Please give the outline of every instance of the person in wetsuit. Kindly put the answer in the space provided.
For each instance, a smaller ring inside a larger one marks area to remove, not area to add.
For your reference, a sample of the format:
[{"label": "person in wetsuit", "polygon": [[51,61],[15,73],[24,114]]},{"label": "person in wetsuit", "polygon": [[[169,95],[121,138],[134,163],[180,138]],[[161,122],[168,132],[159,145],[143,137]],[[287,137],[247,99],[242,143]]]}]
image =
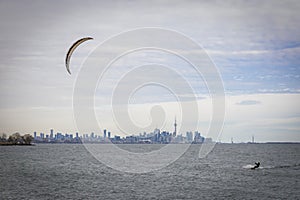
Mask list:
[{"label": "person in wetsuit", "polygon": [[260,162],[255,162],[255,166],[250,169],[254,169],[259,168],[260,164]]}]

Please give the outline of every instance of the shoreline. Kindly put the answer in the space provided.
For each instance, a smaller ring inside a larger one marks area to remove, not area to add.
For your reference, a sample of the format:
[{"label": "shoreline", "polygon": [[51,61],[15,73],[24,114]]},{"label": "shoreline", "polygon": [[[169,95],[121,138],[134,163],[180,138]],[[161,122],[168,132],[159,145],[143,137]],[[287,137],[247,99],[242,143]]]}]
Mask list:
[{"label": "shoreline", "polygon": [[35,144],[18,144],[6,142],[2,142],[1,141],[0,146],[35,146]]},{"label": "shoreline", "polygon": [[[23,144],[22,144],[4,143],[0,143],[0,146],[28,146],[45,145],[51,145],[55,144],[64,145],[71,145],[69,144],[82,145],[87,144],[100,145],[113,144],[111,143],[41,143]],[[266,142],[264,143],[216,143],[216,145],[220,144],[229,145],[243,145],[264,144],[300,144],[300,142]],[[152,144],[134,143],[120,143],[116,144],[115,142],[115,145],[167,145],[171,144],[174,145],[183,144],[181,143],[176,143],[162,144],[158,144],[154,143]],[[192,145],[206,144],[204,143],[201,143],[197,144],[189,144]]]}]

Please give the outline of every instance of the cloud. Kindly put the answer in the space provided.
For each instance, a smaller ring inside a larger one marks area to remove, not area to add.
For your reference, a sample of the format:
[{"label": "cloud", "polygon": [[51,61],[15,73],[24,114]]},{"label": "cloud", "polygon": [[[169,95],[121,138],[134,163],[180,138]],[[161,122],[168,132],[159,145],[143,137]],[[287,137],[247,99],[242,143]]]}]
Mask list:
[{"label": "cloud", "polygon": [[261,102],[260,101],[252,100],[244,100],[235,104],[238,105],[254,105],[261,104]]},{"label": "cloud", "polygon": [[[240,97],[232,97],[230,108],[235,115],[229,118],[237,123],[259,117],[262,121],[275,113],[277,118],[285,118],[288,113],[282,106],[300,99],[296,94],[290,99],[291,93],[300,93],[300,63],[299,52],[300,20],[299,15],[300,5],[299,1],[212,1],[208,2],[198,1],[175,1],[171,3],[166,1],[140,2],[123,1],[117,2],[87,2],[83,8],[82,1],[74,0],[71,5],[68,1],[61,1],[55,4],[51,2],[39,2],[31,5],[25,2],[0,1],[0,18],[5,20],[0,20],[1,33],[0,50],[0,109],[19,109],[19,111],[1,110],[0,115],[1,127],[6,130],[17,129],[29,131],[37,129],[42,130],[46,127],[52,127],[53,120],[58,123],[57,128],[64,130],[72,129],[72,112],[63,113],[61,107],[71,107],[73,86],[81,64],[88,52],[101,42],[110,37],[123,31],[140,27],[158,27],[171,29],[181,32],[203,46],[220,70],[223,79],[227,94]],[[133,66],[144,60],[149,61],[149,56],[158,63],[165,63],[172,64],[181,69],[180,73],[185,78],[196,88],[195,93],[196,97],[206,96],[207,92],[202,81],[181,62],[173,58],[167,57],[162,58],[154,54],[146,53],[137,59],[132,55],[127,57]],[[68,76],[64,64],[64,57],[67,50],[76,39],[85,36],[91,36],[95,38],[93,42],[83,45],[73,54],[72,63],[72,76]],[[117,66],[117,70],[108,76],[104,91],[109,91],[113,84],[128,69],[124,67],[125,62]],[[228,130],[228,134],[233,133],[247,132],[249,127],[239,127],[239,129]],[[297,113],[298,103],[288,108],[289,113]],[[157,94],[152,91],[143,96],[149,100]],[[188,100],[193,94],[182,91],[181,96]],[[179,89],[177,80],[173,79],[173,85]],[[294,124],[292,128],[297,130],[298,126]],[[249,93],[255,96],[242,96]],[[261,96],[256,93],[268,93]],[[205,103],[207,98],[200,101]],[[48,107],[53,108],[49,111]]]}]

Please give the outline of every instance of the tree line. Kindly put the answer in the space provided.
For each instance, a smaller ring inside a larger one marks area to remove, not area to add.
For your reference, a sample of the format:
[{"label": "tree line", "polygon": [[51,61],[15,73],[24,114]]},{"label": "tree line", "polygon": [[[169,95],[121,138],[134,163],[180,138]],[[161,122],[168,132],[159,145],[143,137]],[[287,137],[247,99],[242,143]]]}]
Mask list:
[{"label": "tree line", "polygon": [[7,135],[4,133],[1,134],[0,139],[0,144],[5,145],[31,145],[33,138],[30,134],[26,134],[22,135],[18,132],[11,135],[7,138]]}]

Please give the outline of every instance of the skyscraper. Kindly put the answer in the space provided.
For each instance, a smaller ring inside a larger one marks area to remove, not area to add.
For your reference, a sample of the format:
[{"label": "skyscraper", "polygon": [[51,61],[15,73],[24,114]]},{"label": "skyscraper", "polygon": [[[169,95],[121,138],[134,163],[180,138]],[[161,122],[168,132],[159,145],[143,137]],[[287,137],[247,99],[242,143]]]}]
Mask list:
[{"label": "skyscraper", "polygon": [[50,132],[50,138],[53,139],[53,129],[51,129]]},{"label": "skyscraper", "polygon": [[193,141],[193,132],[191,131],[187,132],[186,131],[186,135],[187,141],[188,143],[192,143]]},{"label": "skyscraper", "polygon": [[103,136],[105,140],[106,137],[106,129],[104,129],[104,131]]},{"label": "skyscraper", "polygon": [[175,116],[174,128],[173,137],[176,137],[177,131],[177,127],[176,118]]}]

